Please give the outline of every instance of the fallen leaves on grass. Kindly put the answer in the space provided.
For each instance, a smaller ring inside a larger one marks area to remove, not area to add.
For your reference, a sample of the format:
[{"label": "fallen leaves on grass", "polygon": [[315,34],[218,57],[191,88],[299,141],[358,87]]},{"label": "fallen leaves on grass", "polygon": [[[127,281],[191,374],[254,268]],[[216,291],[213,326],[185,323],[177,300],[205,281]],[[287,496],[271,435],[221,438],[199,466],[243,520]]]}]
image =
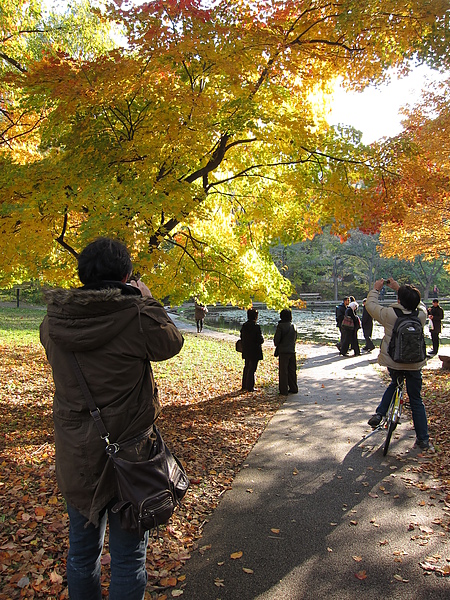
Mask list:
[{"label": "fallen leaves on grass", "polygon": [[[270,357],[260,363],[257,375],[259,392],[239,394],[243,364],[231,343],[186,335],[186,342],[180,356],[153,366],[165,409],[157,422],[165,439],[186,467],[192,485],[182,504],[166,527],[161,528],[149,544],[147,559],[149,580],[146,599],[183,595],[183,567],[201,537],[204,523],[232,482],[242,463],[281,403],[273,383],[277,381],[277,360]],[[17,347],[4,345],[0,347],[2,358],[0,374],[6,385],[0,388],[1,431],[2,441],[0,496],[2,515],[0,522],[0,557],[2,584],[0,600],[26,597],[65,600],[67,596],[65,573],[68,538],[68,520],[63,499],[59,493],[55,479],[52,410],[53,385],[50,368],[46,361],[43,349],[37,344]],[[102,562],[102,587],[105,591],[109,583],[109,549],[106,543]],[[217,580],[216,585],[223,586],[223,581]]]},{"label": "fallen leaves on grass", "polygon": [[442,370],[424,370],[423,375],[423,393],[429,425],[430,435],[437,450],[436,454],[426,457],[432,459],[428,462],[424,461],[421,466],[422,469],[432,473],[433,475],[446,482],[450,500],[450,393],[450,372]]}]

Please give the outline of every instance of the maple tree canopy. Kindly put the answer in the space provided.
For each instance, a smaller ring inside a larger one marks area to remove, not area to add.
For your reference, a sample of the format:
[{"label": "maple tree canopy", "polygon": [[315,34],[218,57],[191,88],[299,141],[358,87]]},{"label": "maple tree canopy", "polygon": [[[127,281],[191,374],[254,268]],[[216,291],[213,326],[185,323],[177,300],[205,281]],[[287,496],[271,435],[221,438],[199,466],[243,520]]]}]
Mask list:
[{"label": "maple tree canopy", "polygon": [[[331,3],[309,0],[223,0],[211,5],[194,0],[158,0],[136,6],[118,1],[91,11],[86,1],[69,15],[42,17],[38,2],[7,0],[4,6],[16,7],[15,18],[0,12],[1,50],[0,184],[2,253],[0,275],[3,284],[33,277],[49,283],[73,284],[77,252],[98,235],[119,237],[130,247],[136,268],[157,298],[169,298],[174,305],[194,295],[204,303],[225,302],[246,306],[256,299],[278,307],[288,304],[293,289],[276,268],[268,250],[277,243],[290,244],[312,236],[328,224],[339,234],[356,227],[377,228],[389,210],[376,194],[367,194],[361,188],[375,182],[387,158],[379,149],[362,147],[359,134],[348,128],[330,128],[326,121],[327,99],[338,76],[353,90],[384,79],[390,66],[407,69],[409,58],[442,65],[449,53],[449,9],[447,0],[384,0],[344,0]],[[24,31],[31,26],[46,30],[35,38]],[[32,20],[25,28],[16,14]],[[16,11],[30,4],[34,11]]]},{"label": "maple tree canopy", "polygon": [[384,256],[411,260],[420,255],[427,261],[442,260],[445,268],[450,272],[450,78],[424,93],[421,102],[416,106],[406,111],[405,131],[396,138],[386,143],[395,166],[394,173],[379,180],[371,192],[385,198],[395,198],[396,210],[381,228],[381,239]]}]

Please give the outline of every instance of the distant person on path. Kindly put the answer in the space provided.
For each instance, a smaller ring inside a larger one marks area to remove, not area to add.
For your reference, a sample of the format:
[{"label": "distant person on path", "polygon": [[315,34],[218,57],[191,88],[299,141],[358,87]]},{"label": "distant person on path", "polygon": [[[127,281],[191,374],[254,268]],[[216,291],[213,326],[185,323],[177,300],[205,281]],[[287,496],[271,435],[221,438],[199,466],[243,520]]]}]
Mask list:
[{"label": "distant person on path", "polygon": [[370,352],[375,348],[375,346],[372,340],[373,326],[373,318],[368,312],[365,306],[367,298],[363,298],[363,305],[361,321],[364,336],[365,340],[365,345],[362,349],[363,351]]},{"label": "distant person on path", "polygon": [[274,337],[275,353],[279,361],[279,391],[281,395],[286,395],[289,393],[298,393],[298,388],[296,370],[296,347],[297,331],[295,326],[292,322],[292,313],[290,309],[283,309],[280,313],[280,317]]},{"label": "distant person on path", "polygon": [[341,325],[342,333],[342,341],[340,351],[341,356],[348,356],[348,351],[350,347],[354,350],[354,355],[359,357],[360,353],[359,342],[358,343],[357,333],[361,326],[360,320],[356,313],[358,309],[358,305],[356,301],[351,301],[347,308],[344,316],[350,318],[353,323],[353,328],[346,328],[344,321]]},{"label": "distant person on path", "polygon": [[423,450],[433,452],[434,448],[429,439],[426,412],[421,395],[422,383],[422,368],[426,363],[426,359],[417,363],[399,363],[394,361],[388,353],[389,344],[397,317],[394,307],[408,314],[418,309],[418,316],[423,326],[426,322],[427,314],[418,289],[408,284],[400,286],[395,280],[389,278],[386,282],[391,289],[397,292],[398,302],[386,307],[382,306],[379,301],[379,294],[384,284],[384,279],[375,281],[374,288],[368,294],[366,308],[373,318],[379,322],[384,328],[385,333],[380,348],[378,363],[387,368],[391,378],[391,382],[384,393],[381,401],[376,410],[375,414],[369,419],[368,424],[375,429],[386,414],[396,388],[398,374],[404,374],[416,435],[416,446]]},{"label": "distant person on path", "polygon": [[439,346],[439,336],[441,332],[442,325],[442,321],[444,317],[444,312],[439,303],[439,301],[436,297],[432,302],[432,307],[428,308],[427,313],[430,320],[430,324],[429,328],[433,346],[432,350],[428,354],[428,356],[432,357],[438,354]]},{"label": "distant person on path", "polygon": [[244,366],[242,382],[242,390],[252,392],[254,391],[255,379],[255,374],[259,360],[263,359],[262,345],[264,341],[260,326],[256,322],[258,318],[258,311],[252,308],[247,310],[247,320],[243,325],[240,331],[240,335],[242,340],[242,357],[245,361]]},{"label": "distant person on path", "polygon": [[200,333],[203,329],[203,322],[208,310],[206,306],[196,301],[195,304],[195,310],[194,317],[196,321],[197,331],[197,333]]},{"label": "distant person on path", "polygon": [[[101,579],[101,558],[107,522],[109,526],[109,552],[111,556],[111,576],[108,596],[112,600],[143,600],[147,581],[146,552],[149,537],[147,532],[141,540],[139,533],[121,529],[119,515],[111,510],[118,500],[112,464],[105,451],[105,442],[100,436],[79,385],[71,360],[74,352],[113,442],[122,443],[151,428],[161,409],[150,361],[163,361],[175,356],[182,349],[183,337],[160,304],[152,296],[148,287],[140,280],[126,283],[132,271],[132,264],[126,247],[118,241],[100,237],[83,249],[78,258],[78,272],[83,288],[49,290],[46,295],[47,313],[40,327],[40,339],[52,368],[55,390],[53,405],[56,457],[56,475],[59,487],[66,502],[69,516],[69,549],[66,568],[70,600],[102,600],[104,589]],[[147,438],[140,440],[139,444],[120,451],[131,455],[131,460],[146,460],[153,445],[153,434],[151,429]]]},{"label": "distant person on path", "polygon": [[338,327],[340,334],[340,339],[336,346],[340,351],[342,341],[342,336],[341,325],[345,315],[345,312],[350,302],[349,296],[345,297],[340,305],[336,306],[335,312],[336,318],[336,326]]}]

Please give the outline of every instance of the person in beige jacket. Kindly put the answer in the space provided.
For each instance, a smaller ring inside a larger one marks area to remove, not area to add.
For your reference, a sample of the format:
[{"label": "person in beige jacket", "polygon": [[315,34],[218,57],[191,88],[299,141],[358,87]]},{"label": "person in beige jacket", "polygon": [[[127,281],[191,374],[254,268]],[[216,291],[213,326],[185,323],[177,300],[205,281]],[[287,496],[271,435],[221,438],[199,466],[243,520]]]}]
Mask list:
[{"label": "person in beige jacket", "polygon": [[[409,397],[416,437],[416,446],[423,450],[435,451],[429,439],[427,419],[425,409],[421,395],[422,383],[422,368],[426,363],[426,359],[420,362],[407,364],[395,362],[388,353],[389,344],[397,317],[394,308],[400,308],[406,315],[418,309],[418,317],[424,326],[427,318],[426,306],[421,302],[420,290],[408,284],[400,286],[398,282],[392,279],[380,279],[375,282],[373,290],[369,292],[365,306],[370,315],[384,327],[384,335],[380,348],[378,363],[387,368],[391,378],[391,382],[385,391],[375,414],[369,419],[368,424],[374,428],[378,426],[386,414],[395,391],[398,376],[403,375],[405,379],[407,392]],[[388,306],[381,305],[379,301],[379,293],[385,284],[397,293],[397,302]]]}]

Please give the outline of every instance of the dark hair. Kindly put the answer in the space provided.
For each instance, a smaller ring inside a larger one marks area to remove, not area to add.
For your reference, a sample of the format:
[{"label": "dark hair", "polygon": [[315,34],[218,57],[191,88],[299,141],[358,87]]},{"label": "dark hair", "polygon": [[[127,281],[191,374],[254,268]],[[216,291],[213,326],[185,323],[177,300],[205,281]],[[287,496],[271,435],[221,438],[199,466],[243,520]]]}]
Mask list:
[{"label": "dark hair", "polygon": [[435,298],[431,301],[434,302],[438,303],[439,302],[438,298]]},{"label": "dark hair", "polygon": [[284,322],[288,322],[292,321],[292,313],[290,309],[282,309],[280,313],[280,320]]},{"label": "dark hair", "polygon": [[350,298],[351,297],[347,296],[343,298],[343,302],[347,301],[345,300],[350,300]]},{"label": "dark hair", "polygon": [[80,280],[83,284],[90,284],[105,280],[114,281],[121,281],[132,273],[132,263],[126,246],[119,241],[107,238],[98,238],[85,247],[78,257],[78,273]]},{"label": "dark hair", "polygon": [[258,310],[253,308],[247,310],[247,317],[248,321],[256,321],[258,317]]},{"label": "dark hair", "polygon": [[350,302],[354,302],[356,301],[354,296],[350,296],[350,298],[349,296]]},{"label": "dark hair", "polygon": [[397,293],[399,302],[402,306],[408,310],[412,311],[416,309],[419,304],[421,299],[421,295],[419,290],[415,287],[409,284],[405,284],[400,286]]}]

